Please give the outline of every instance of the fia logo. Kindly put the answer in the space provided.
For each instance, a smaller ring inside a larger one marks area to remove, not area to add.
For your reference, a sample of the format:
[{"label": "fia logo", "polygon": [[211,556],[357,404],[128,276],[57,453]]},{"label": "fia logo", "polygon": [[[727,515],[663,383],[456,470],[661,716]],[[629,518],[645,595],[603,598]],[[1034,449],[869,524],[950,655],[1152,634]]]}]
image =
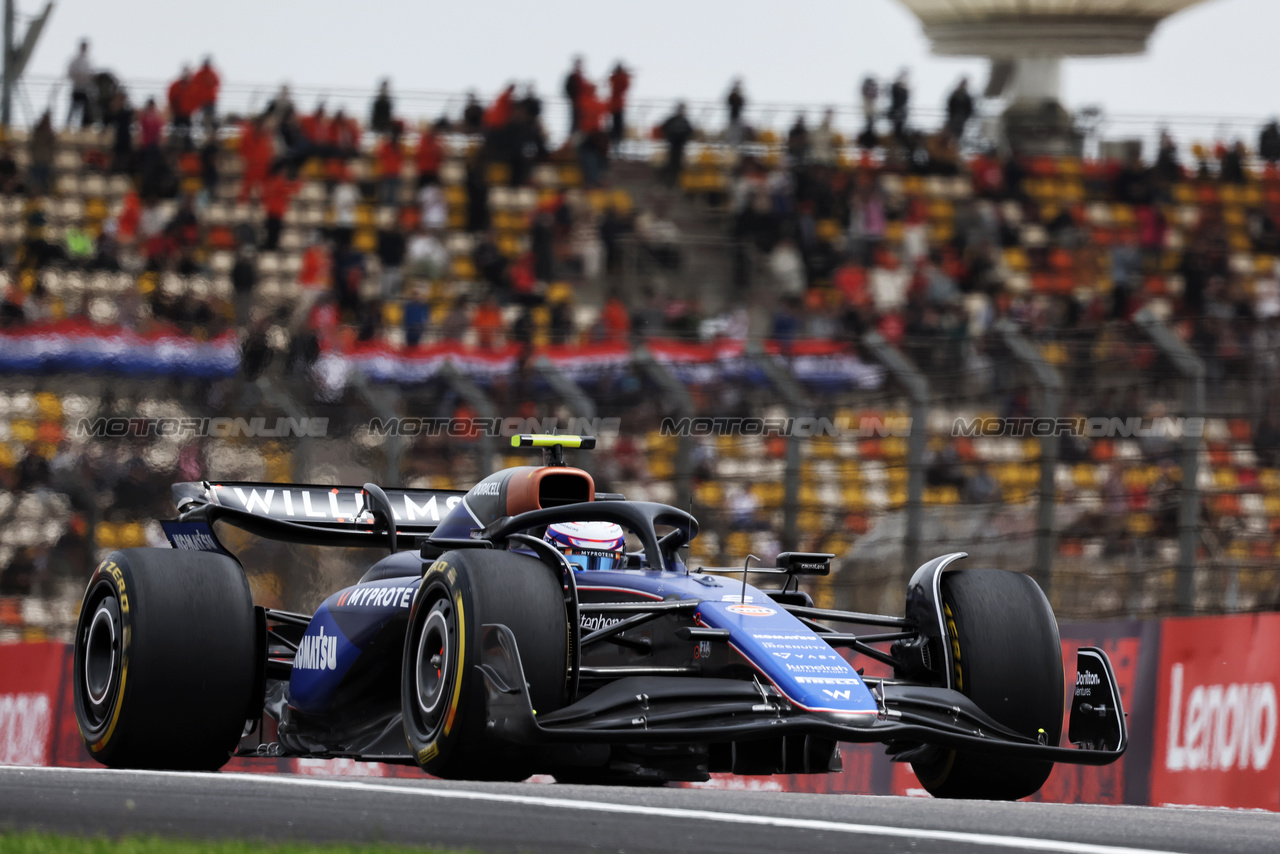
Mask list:
[{"label": "fia logo", "polygon": [[695,649],[693,658],[696,660],[709,658],[711,654],[711,642],[705,640],[699,642]]}]

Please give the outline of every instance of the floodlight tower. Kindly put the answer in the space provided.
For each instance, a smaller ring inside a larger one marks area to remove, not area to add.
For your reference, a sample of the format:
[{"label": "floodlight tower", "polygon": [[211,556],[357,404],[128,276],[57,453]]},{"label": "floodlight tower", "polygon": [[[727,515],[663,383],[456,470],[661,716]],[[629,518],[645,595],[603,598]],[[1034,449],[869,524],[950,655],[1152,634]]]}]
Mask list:
[{"label": "floodlight tower", "polygon": [[993,60],[986,97],[1005,97],[1008,103],[1003,119],[1004,138],[1015,151],[1055,154],[1079,153],[1082,141],[1060,101],[1062,60],[1069,57],[1093,57],[1142,54],[1160,21],[1203,0],[900,0],[921,22],[935,56],[985,56]]}]

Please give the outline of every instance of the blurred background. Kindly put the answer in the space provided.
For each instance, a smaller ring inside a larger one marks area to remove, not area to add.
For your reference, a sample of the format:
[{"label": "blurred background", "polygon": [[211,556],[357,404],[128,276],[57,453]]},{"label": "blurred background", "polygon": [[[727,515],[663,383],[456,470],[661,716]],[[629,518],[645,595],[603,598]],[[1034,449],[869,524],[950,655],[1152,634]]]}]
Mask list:
[{"label": "blurred background", "polygon": [[[369,425],[393,417],[619,418],[620,430],[577,459],[605,490],[689,507],[704,523],[691,562],[719,567],[791,549],[834,552],[836,571],[810,588],[821,606],[896,610],[910,569],[937,553],[965,549],[979,563],[1034,573],[1062,618],[1142,617],[1274,609],[1280,516],[1280,127],[1272,120],[1270,47],[1250,48],[1280,11],[1265,2],[1008,3],[804,3],[762,20],[720,3],[653,6],[638,20],[566,7],[545,41],[505,43],[532,10],[513,11],[493,38],[477,10],[274,4],[201,10],[126,3],[8,9],[0,154],[0,640],[68,639],[88,571],[110,549],[166,543],[155,520],[173,516],[169,484],[203,478],[466,488],[495,467],[525,463],[494,437],[386,436]],[[262,604],[304,611],[357,575],[367,557],[266,543],[226,529]],[[328,418],[323,437],[95,436],[81,425],[107,418]],[[814,436],[665,436],[666,417],[826,418],[839,428]],[[1038,418],[1125,426],[1106,430],[969,430],[974,418]]]}]

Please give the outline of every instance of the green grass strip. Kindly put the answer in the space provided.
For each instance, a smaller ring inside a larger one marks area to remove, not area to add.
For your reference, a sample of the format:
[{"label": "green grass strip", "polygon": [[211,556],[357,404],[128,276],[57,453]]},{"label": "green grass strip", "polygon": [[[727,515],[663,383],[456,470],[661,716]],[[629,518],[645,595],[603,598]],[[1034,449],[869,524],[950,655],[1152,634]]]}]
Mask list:
[{"label": "green grass strip", "polygon": [[127,836],[121,839],[113,839],[30,832],[0,831],[0,854],[374,854],[449,854],[447,849],[428,847],[405,847],[382,844],[337,844],[273,843],[237,840],[214,841],[173,839],[153,836]]}]

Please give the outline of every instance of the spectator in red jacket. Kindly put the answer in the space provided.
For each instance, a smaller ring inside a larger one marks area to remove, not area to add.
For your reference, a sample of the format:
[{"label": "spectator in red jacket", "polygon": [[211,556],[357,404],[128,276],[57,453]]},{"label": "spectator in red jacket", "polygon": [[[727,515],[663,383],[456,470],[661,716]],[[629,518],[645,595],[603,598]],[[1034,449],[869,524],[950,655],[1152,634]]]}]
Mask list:
[{"label": "spectator in red jacket", "polygon": [[507,125],[511,118],[512,105],[514,98],[515,84],[509,84],[502,92],[486,112],[484,124],[486,128],[491,131],[503,128]]},{"label": "spectator in red jacket", "polygon": [[611,138],[616,144],[623,139],[625,131],[625,109],[627,96],[631,82],[630,72],[619,61],[611,73],[609,79],[610,94],[609,99],[609,105],[612,121],[610,132]]},{"label": "spectator in red jacket", "polygon": [[313,113],[304,115],[299,120],[299,126],[303,134],[310,143],[315,146],[323,146],[328,145],[330,136],[330,121],[323,103],[319,103]]},{"label": "spectator in red jacket", "polygon": [[273,152],[272,139],[266,129],[264,119],[259,117],[242,123],[240,135],[240,152],[243,163],[242,185],[238,201],[247,202],[255,190],[260,188],[266,179]]},{"label": "spectator in red jacket", "polygon": [[267,178],[262,189],[262,201],[265,212],[265,239],[262,247],[263,251],[274,251],[278,249],[283,220],[287,212],[292,197],[298,190],[298,183],[288,180],[281,169],[275,169]]},{"label": "spectator in red jacket", "polygon": [[420,189],[428,184],[439,183],[439,172],[443,159],[444,152],[439,139],[425,122],[422,126],[415,159],[418,175],[418,188]]},{"label": "spectator in red jacket", "polygon": [[189,138],[192,114],[194,110],[194,101],[198,93],[193,92],[194,83],[190,67],[183,66],[180,77],[169,85],[167,96],[171,124],[176,139],[185,143]]},{"label": "spectator in red jacket", "polygon": [[203,112],[203,116],[206,127],[212,129],[216,122],[216,105],[220,90],[220,78],[216,71],[213,67],[211,57],[206,57],[201,66],[193,75],[190,89],[195,110]]},{"label": "spectator in red jacket", "polygon": [[399,202],[402,169],[404,162],[399,125],[392,125],[392,131],[383,139],[377,151],[377,160],[380,177],[381,204],[389,206],[397,206]]},{"label": "spectator in red jacket", "polygon": [[597,96],[596,86],[585,78],[579,85],[577,111],[579,117],[578,136],[578,146],[579,162],[585,184],[589,187],[599,187],[602,172],[607,161],[609,138],[603,128],[603,119],[608,105]]},{"label": "spectator in red jacket", "polygon": [[138,119],[140,148],[139,164],[142,183],[146,191],[157,190],[164,167],[164,158],[160,148],[163,130],[163,117],[153,98],[147,101]]}]

